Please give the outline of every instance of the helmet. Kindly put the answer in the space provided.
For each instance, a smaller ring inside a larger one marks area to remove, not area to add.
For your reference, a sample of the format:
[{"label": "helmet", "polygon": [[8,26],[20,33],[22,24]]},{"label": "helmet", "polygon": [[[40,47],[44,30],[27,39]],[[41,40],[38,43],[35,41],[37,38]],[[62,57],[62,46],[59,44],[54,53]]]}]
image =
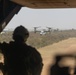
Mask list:
[{"label": "helmet", "polygon": [[27,29],[21,25],[19,26],[14,30],[13,35],[13,37],[14,41],[17,36],[19,37],[19,36],[24,39],[29,37],[29,33]]}]

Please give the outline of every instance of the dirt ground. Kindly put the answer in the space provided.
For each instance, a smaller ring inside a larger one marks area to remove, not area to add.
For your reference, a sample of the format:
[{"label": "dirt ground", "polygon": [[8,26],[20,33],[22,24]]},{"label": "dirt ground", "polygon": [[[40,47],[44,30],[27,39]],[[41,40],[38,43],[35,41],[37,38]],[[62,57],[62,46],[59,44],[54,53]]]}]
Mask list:
[{"label": "dirt ground", "polygon": [[[51,45],[38,49],[39,53],[40,52],[43,59],[43,63],[44,63],[43,69],[41,75],[50,75],[50,68],[53,63],[54,59],[54,56],[57,54],[61,54],[61,55],[65,54],[69,55],[68,54],[76,55],[76,38],[69,38],[69,39],[61,41],[57,43],[55,43]],[[65,61],[64,65],[66,62],[66,65],[71,67],[75,67],[75,59],[74,58],[70,58],[70,60],[68,59],[69,60]],[[72,73],[74,72],[72,71],[71,71]]]}]

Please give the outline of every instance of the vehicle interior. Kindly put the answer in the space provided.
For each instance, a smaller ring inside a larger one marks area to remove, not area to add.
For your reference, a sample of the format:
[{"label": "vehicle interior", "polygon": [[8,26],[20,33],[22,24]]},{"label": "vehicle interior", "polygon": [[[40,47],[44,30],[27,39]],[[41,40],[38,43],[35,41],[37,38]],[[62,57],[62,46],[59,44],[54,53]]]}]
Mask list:
[{"label": "vehicle interior", "polygon": [[54,8],[75,8],[76,6],[76,1],[74,0],[6,0],[8,1],[4,0],[0,0],[0,12],[1,10],[0,15],[0,31],[2,31],[11,19],[14,15],[15,14],[17,14],[21,8],[22,7],[27,7],[35,9],[41,9]]},{"label": "vehicle interior", "polygon": [[[21,9],[22,7],[26,7],[34,9],[48,9],[63,8],[76,8],[76,0],[0,0],[0,32],[6,27],[15,14],[19,14],[18,13]],[[75,61],[76,63],[75,59],[76,61],[76,56],[74,55],[68,55],[70,54],[66,55],[64,53],[61,55],[60,56],[65,58],[66,57],[67,57],[69,61],[69,57],[72,62],[73,59],[73,64],[68,64],[69,65],[67,66],[72,65],[71,70],[72,68],[71,72],[71,75],[73,75],[74,71],[73,69],[75,68],[75,73],[76,71],[76,65]],[[50,66],[46,64],[46,65],[43,67],[47,69],[44,69],[42,75],[47,75],[45,74],[49,75],[48,72],[48,68],[49,70],[48,66]],[[64,62],[64,60],[67,64],[68,62],[67,59],[63,60],[65,59],[61,60]],[[64,63],[61,64],[66,65]],[[47,53],[47,51],[44,52]],[[39,51],[41,52],[40,49]],[[45,57],[44,55],[43,57]],[[49,62],[47,63],[49,64]],[[67,51],[66,52],[67,54]],[[45,72],[47,73],[44,73]]]}]

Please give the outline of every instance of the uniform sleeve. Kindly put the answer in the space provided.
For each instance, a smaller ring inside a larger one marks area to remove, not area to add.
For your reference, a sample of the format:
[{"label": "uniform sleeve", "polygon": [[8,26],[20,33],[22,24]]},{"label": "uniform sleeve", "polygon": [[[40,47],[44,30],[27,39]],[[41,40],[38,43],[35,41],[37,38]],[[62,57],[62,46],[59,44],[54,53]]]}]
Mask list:
[{"label": "uniform sleeve", "polygon": [[30,58],[31,67],[33,74],[34,75],[40,75],[41,71],[42,71],[43,65],[42,58],[40,54],[35,48],[31,48],[31,58],[30,56],[31,60]]},{"label": "uniform sleeve", "polygon": [[33,48],[31,57],[32,55],[33,58],[33,62],[34,60],[36,64],[38,64],[42,62],[42,58],[40,53],[34,48]]}]

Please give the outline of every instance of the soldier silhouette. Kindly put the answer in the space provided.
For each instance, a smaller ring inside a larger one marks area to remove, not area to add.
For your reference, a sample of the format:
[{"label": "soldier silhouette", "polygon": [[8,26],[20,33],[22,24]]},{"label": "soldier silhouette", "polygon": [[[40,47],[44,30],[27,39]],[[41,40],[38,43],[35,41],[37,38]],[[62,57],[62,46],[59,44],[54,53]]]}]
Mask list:
[{"label": "soldier silhouette", "polygon": [[28,37],[29,37],[29,33],[27,29],[21,25],[22,26],[19,26],[14,30],[13,35],[13,40],[15,41],[10,41],[9,43],[3,42],[4,43],[0,43],[0,50],[1,48],[3,55],[4,53],[4,74],[13,75],[40,75],[42,70],[43,63],[42,62],[42,58],[40,54],[35,48],[30,46],[25,43],[26,42]]}]

